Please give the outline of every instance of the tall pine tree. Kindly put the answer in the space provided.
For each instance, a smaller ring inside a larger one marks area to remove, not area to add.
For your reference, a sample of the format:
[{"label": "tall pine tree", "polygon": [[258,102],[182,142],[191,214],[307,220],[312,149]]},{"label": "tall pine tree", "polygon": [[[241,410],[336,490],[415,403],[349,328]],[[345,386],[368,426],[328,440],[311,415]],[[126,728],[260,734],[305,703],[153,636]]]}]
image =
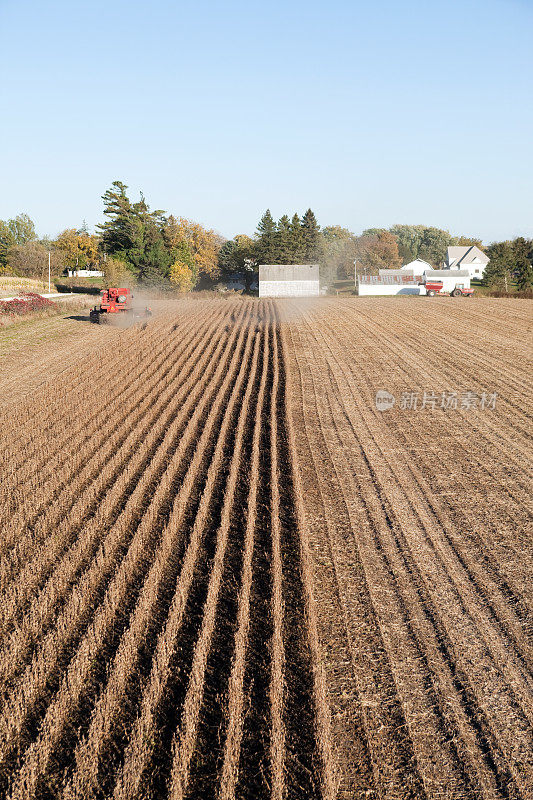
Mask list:
[{"label": "tall pine tree", "polygon": [[285,214],[280,219],[277,226],[277,263],[286,264],[294,263],[292,259],[292,236],[291,223],[289,217]]},{"label": "tall pine tree", "polygon": [[301,225],[303,248],[303,256],[305,263],[311,263],[316,262],[319,256],[320,230],[314,212],[309,208],[303,216]]},{"label": "tall pine tree", "polygon": [[302,225],[298,214],[296,212],[291,219],[291,238],[290,253],[291,263],[295,263],[297,264],[304,260],[304,249]]},{"label": "tall pine tree", "polygon": [[256,236],[257,240],[256,247],[257,262],[267,264],[272,263],[276,263],[278,254],[278,234],[276,224],[269,209],[267,209],[261,219],[257,228]]},{"label": "tall pine tree", "polygon": [[102,198],[104,205],[104,213],[106,220],[103,225],[97,225],[102,234],[102,244],[105,252],[109,254],[124,253],[132,247],[132,228],[134,213],[129,199],[126,194],[127,186],[120,181],[114,181],[111,188],[106,191]]},{"label": "tall pine tree", "polygon": [[322,235],[315,216],[311,209],[308,209],[301,220],[296,212],[290,220],[288,215],[284,214],[276,225],[269,209],[265,212],[258,225],[255,238],[254,257],[257,263],[270,264],[284,264],[315,263],[319,261],[323,249],[322,244]]},{"label": "tall pine tree", "polygon": [[126,194],[127,186],[116,180],[103,196],[105,214],[107,218],[103,225],[98,226],[102,232],[102,242],[105,252],[110,255],[116,255],[125,261],[140,282],[150,284],[161,284],[168,283],[170,265],[173,261],[173,254],[167,246],[163,233],[167,220],[162,210],[151,211],[142,193],[139,201],[132,204]]}]

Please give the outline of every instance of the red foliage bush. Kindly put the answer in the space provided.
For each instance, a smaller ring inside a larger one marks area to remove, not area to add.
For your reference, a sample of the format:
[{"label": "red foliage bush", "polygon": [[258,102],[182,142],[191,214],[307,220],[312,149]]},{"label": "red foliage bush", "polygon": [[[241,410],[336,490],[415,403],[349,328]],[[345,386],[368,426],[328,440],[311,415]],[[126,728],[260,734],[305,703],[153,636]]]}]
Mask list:
[{"label": "red foliage bush", "polygon": [[5,314],[9,316],[21,316],[42,310],[55,308],[54,302],[38,294],[29,292],[24,292],[22,297],[7,301],[0,301],[0,314]]}]

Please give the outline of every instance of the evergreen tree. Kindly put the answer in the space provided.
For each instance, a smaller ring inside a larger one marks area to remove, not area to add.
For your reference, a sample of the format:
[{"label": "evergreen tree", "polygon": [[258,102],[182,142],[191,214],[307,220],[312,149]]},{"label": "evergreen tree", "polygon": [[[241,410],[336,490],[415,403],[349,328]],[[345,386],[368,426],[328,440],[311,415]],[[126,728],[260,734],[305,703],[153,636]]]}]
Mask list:
[{"label": "evergreen tree", "polygon": [[291,219],[290,227],[291,233],[290,256],[291,260],[290,263],[300,263],[304,259],[303,250],[304,250],[303,243],[303,235],[301,222],[298,214],[296,212]]},{"label": "evergreen tree", "polygon": [[514,258],[515,264],[515,272],[517,280],[517,286],[520,291],[525,291],[533,288],[533,242],[522,237],[518,237],[513,243]]},{"label": "evergreen tree", "polygon": [[293,263],[292,246],[292,232],[290,218],[285,214],[280,219],[277,226],[277,263],[284,264],[288,264]]},{"label": "evergreen tree", "polygon": [[98,226],[102,232],[102,244],[106,254],[115,255],[129,265],[139,281],[148,284],[168,284],[170,266],[175,260],[175,256],[165,240],[164,231],[167,221],[163,211],[159,210],[151,212],[142,192],[139,202],[131,203],[126,193],[128,186],[116,180],[103,196],[104,212],[107,218],[103,225]]},{"label": "evergreen tree", "polygon": [[256,247],[256,255],[259,263],[276,263],[277,255],[277,227],[275,222],[269,209],[267,209],[261,219],[257,228],[256,236],[257,240]]},{"label": "evergreen tree", "polygon": [[313,263],[318,259],[319,255],[320,233],[320,229],[313,211],[309,208],[303,216],[301,225],[303,249],[303,258],[306,263]]},{"label": "evergreen tree", "polygon": [[104,214],[107,218],[103,224],[96,226],[102,231],[102,245],[105,252],[110,254],[119,253],[125,253],[133,247],[132,232],[134,213],[126,191],[128,187],[120,181],[113,181],[111,189],[108,189],[102,197],[104,204]]}]

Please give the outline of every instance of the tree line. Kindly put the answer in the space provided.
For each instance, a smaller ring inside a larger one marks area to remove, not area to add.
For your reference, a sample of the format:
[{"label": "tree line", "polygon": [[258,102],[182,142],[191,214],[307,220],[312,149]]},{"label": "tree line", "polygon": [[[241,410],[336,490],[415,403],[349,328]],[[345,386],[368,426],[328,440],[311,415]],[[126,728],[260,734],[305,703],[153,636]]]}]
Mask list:
[{"label": "tree line", "polygon": [[248,289],[252,286],[260,263],[282,264],[319,263],[323,282],[329,284],[338,278],[353,278],[355,261],[359,273],[376,274],[379,269],[395,268],[419,258],[436,267],[442,266],[448,247],[453,245],[478,246],[491,258],[485,274],[487,284],[505,290],[516,280],[519,289],[530,289],[533,284],[533,240],[521,237],[484,246],[480,239],[464,236],[454,237],[446,230],[420,225],[395,225],[389,228],[371,228],[358,235],[341,226],[320,226],[314,212],[310,208],[301,216],[297,213],[283,215],[276,221],[268,208],[261,218],[253,235],[239,234],[229,241],[214,231],[186,218],[151,209],[142,193],[138,201],[131,201],[124,183],[116,180],[102,197],[104,220],[92,235],[85,224],[79,229],[66,229],[55,239],[37,237],[33,221],[25,213],[0,223],[0,272],[28,276],[43,277],[48,268],[48,251],[51,255],[53,275],[68,269],[101,268],[109,284],[131,281],[150,286],[187,291],[199,285],[207,286],[230,279],[242,281]]},{"label": "tree line", "polygon": [[355,263],[359,273],[374,275],[381,269],[396,268],[419,258],[438,268],[443,264],[449,246],[477,246],[492,258],[485,275],[489,285],[498,286],[503,283],[507,286],[516,279],[519,288],[530,288],[533,283],[533,240],[520,238],[507,242],[497,242],[485,247],[480,239],[466,236],[453,237],[447,230],[419,225],[395,225],[388,229],[380,228],[366,229],[360,236],[341,226],[319,226],[312,210],[308,209],[300,220],[296,213],[290,218],[286,213],[276,223],[268,209],[261,219],[254,237],[240,235],[222,245],[219,258],[220,270],[228,275],[242,276],[249,284],[259,263],[319,263],[321,276],[326,284],[338,278],[353,278]]},{"label": "tree line", "polygon": [[525,291],[533,289],[533,240],[522,237],[518,237],[513,240],[492,243],[484,250],[491,259],[485,270],[484,279],[487,284],[494,288],[508,291],[511,283],[516,282],[518,290]]},{"label": "tree line", "polygon": [[195,287],[202,276],[214,280],[219,274],[219,252],[224,240],[219,234],[183,217],[176,217],[159,210],[152,211],[142,194],[137,202],[130,201],[125,183],[116,180],[103,196],[105,222],[97,226],[97,233],[91,234],[85,224],[79,229],[66,229],[55,239],[37,237],[32,220],[25,213],[6,221],[0,221],[0,273],[43,278],[48,269],[48,254],[51,254],[52,273],[56,277],[67,270],[96,269],[103,271],[109,284],[133,282],[149,286],[187,291]]}]

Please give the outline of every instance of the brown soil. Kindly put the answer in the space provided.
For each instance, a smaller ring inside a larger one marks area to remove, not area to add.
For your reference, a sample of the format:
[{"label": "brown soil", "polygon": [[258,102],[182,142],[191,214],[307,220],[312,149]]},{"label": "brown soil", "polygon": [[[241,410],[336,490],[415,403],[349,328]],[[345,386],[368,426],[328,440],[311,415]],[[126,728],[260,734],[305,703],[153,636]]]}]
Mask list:
[{"label": "brown soil", "polygon": [[[2,369],[0,523],[0,795],[14,800],[247,799],[333,799],[526,800],[533,796],[532,585],[530,446],[531,420],[530,301],[400,298],[322,299],[315,303],[203,297],[162,304],[155,318],[126,330],[58,318],[20,327],[16,338],[4,341],[5,365]],[[497,393],[496,408],[401,410],[401,392],[422,392]],[[385,389],[399,398],[392,410],[376,410],[376,391]]]},{"label": "brown soil", "polygon": [[[340,797],[523,798],[533,796],[531,616],[533,557],[531,542],[531,479],[528,436],[531,424],[531,305],[489,300],[422,304],[419,298],[354,299],[316,303],[280,302],[290,342],[291,412],[297,432],[298,461],[305,490],[305,511],[314,561],[317,610],[333,718],[333,736],[340,765]],[[419,392],[421,401],[424,390],[431,393],[498,392],[495,410],[403,410],[397,405],[402,392]],[[374,397],[380,388],[395,394],[398,401],[390,411],[377,411]]]}]

